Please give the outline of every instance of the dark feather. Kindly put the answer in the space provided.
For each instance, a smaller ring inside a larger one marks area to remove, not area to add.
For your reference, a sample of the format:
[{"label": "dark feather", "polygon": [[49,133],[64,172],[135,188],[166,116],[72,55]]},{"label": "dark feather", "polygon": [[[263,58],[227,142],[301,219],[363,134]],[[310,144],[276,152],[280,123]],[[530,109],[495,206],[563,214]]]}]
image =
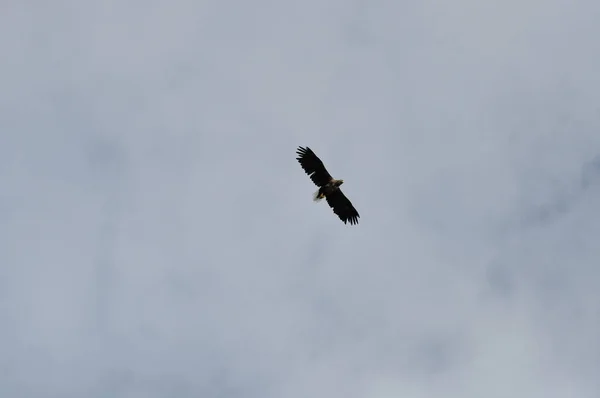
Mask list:
[{"label": "dark feather", "polygon": [[299,147],[297,150],[298,158],[296,158],[306,173],[315,184],[319,187],[321,187],[329,183],[332,179],[332,177],[326,169],[323,163],[310,148]]},{"label": "dark feather", "polygon": [[350,201],[339,188],[325,197],[327,202],[332,209],[335,214],[346,224],[348,221],[352,225],[358,223],[359,214]]}]

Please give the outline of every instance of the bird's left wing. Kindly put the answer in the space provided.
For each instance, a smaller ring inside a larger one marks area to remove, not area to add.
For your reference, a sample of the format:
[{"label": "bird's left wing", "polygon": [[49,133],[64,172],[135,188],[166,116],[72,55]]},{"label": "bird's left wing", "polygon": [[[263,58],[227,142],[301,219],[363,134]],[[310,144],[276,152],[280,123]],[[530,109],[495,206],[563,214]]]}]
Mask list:
[{"label": "bird's left wing", "polygon": [[337,190],[330,194],[326,196],[327,202],[332,209],[335,214],[345,223],[350,222],[351,225],[357,224],[360,216],[359,214],[350,201],[339,188]]}]

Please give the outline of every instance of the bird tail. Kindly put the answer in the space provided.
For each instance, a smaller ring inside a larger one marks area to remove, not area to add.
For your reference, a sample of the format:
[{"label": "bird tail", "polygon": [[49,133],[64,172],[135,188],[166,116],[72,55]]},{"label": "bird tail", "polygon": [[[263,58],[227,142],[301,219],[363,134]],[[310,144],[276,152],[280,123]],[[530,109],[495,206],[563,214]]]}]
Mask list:
[{"label": "bird tail", "polygon": [[321,194],[321,189],[320,189],[316,191],[313,196],[313,201],[318,202],[324,198],[325,196],[322,192]]}]

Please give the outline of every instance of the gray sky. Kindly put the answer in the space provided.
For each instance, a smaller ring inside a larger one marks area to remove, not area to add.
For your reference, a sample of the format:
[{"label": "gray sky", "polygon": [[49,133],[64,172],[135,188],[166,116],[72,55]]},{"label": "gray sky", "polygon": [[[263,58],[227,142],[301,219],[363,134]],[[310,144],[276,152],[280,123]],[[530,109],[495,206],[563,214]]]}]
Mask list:
[{"label": "gray sky", "polygon": [[[8,397],[439,398],[597,398],[600,394],[599,200],[600,196],[600,34],[598,1],[344,1],[340,0],[272,1],[63,1],[43,2],[7,0],[0,14],[0,127],[0,395]],[[315,188],[294,159],[297,145],[312,147],[335,177],[345,179],[344,190],[362,215],[358,226],[343,225],[326,205],[311,202]]]}]

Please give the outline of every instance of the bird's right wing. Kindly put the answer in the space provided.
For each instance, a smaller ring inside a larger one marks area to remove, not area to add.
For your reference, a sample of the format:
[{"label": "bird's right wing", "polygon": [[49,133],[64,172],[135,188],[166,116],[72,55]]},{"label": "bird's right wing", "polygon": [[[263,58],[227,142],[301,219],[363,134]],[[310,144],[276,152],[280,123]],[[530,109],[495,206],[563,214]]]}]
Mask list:
[{"label": "bird's right wing", "polygon": [[329,183],[332,179],[332,177],[326,169],[323,163],[310,148],[298,147],[297,152],[298,156],[297,160],[306,173],[315,184],[320,187]]}]

